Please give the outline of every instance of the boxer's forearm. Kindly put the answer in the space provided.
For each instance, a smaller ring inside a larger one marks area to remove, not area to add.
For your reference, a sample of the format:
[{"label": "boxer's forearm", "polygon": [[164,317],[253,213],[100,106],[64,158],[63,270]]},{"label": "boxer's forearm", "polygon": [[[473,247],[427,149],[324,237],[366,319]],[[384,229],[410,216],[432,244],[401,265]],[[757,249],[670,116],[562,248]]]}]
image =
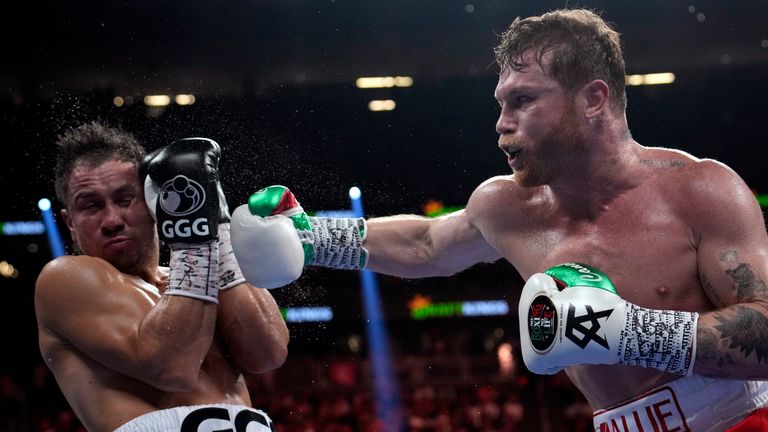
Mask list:
[{"label": "boxer's forearm", "polygon": [[367,223],[367,235],[363,246],[367,249],[369,256],[367,268],[381,273],[410,278],[440,276],[450,276],[479,262],[491,262],[501,258],[500,254],[489,245],[478,230],[469,221],[463,210],[436,218],[429,218],[412,215],[406,215],[369,219]]},{"label": "boxer's forearm", "polygon": [[216,316],[216,307],[214,303],[205,302],[192,298],[180,296],[163,296],[157,306],[152,309],[139,326],[135,349],[135,363],[126,367],[135,366],[135,370],[130,371],[129,375],[138,377],[153,386],[166,391],[188,391],[196,384],[200,367],[210,348],[213,339]]},{"label": "boxer's forearm", "polygon": [[761,302],[736,304],[720,310],[701,315],[698,322],[697,343],[697,353],[694,372],[699,375],[711,377],[741,379],[768,379],[768,304]]},{"label": "boxer's forearm", "polygon": [[288,352],[289,332],[276,303],[269,290],[253,287],[245,282],[231,289],[221,292],[218,313],[218,329],[222,334],[233,358],[241,368],[250,373],[263,373],[280,367],[286,359]]},{"label": "boxer's forearm", "polygon": [[363,244],[369,253],[367,268],[376,272],[400,276],[409,276],[422,267],[429,261],[429,246],[428,241],[429,219],[413,215],[396,216],[368,219],[366,238]]},{"label": "boxer's forearm", "polygon": [[436,260],[434,246],[430,234],[430,224],[435,222],[429,218],[412,215],[400,215],[396,216],[368,219],[367,224],[367,230],[366,239],[363,245],[368,251],[369,255],[367,268],[375,272],[397,276],[411,278],[444,275],[445,271],[440,268],[440,262]]}]

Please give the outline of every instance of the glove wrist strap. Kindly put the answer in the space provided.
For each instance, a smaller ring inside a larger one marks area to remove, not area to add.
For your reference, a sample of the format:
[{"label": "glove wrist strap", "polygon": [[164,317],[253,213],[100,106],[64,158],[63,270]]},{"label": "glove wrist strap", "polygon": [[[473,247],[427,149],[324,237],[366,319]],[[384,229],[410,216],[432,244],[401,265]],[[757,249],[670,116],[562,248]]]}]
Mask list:
[{"label": "glove wrist strap", "polygon": [[309,217],[314,243],[314,255],[309,263],[311,265],[350,270],[361,269],[367,264],[368,252],[363,246],[366,232],[366,221],[362,218],[341,218]]},{"label": "glove wrist strap", "polygon": [[631,365],[657,369],[664,372],[682,375],[690,375],[693,369],[696,352],[696,336],[698,313],[690,312],[647,309],[628,303],[627,306],[625,323],[621,333],[618,355],[619,362],[626,365]]},{"label": "glove wrist strap", "polygon": [[214,303],[218,303],[219,283],[218,279],[219,247],[218,239],[203,243],[187,245],[176,245],[171,249],[169,285],[164,294],[177,295],[195,298]]}]

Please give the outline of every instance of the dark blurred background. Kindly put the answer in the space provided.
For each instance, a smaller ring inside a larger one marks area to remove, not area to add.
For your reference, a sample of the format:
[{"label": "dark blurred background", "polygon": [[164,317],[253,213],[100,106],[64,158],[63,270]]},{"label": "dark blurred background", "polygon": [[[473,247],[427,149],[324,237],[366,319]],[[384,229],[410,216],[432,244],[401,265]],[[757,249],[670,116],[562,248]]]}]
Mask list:
[{"label": "dark blurred background", "polygon": [[[224,185],[232,208],[260,187],[276,183],[290,186],[307,210],[348,209],[348,188],[360,186],[367,216],[423,212],[428,201],[462,207],[474,188],[486,178],[509,171],[497,147],[494,126],[499,110],[492,93],[498,76],[492,52],[500,34],[516,16],[526,16],[565,6],[596,8],[622,32],[628,74],[673,72],[676,80],[672,84],[628,87],[628,120],[635,139],[645,145],[679,148],[700,157],[716,158],[735,169],[759,197],[768,193],[766,122],[768,118],[768,1],[536,1],[410,1],[288,0],[207,2],[174,0],[162,2],[16,2],[5,6],[0,91],[3,202],[0,211],[1,222],[39,220],[38,199],[52,196],[55,136],[86,121],[101,120],[132,132],[151,150],[181,137],[206,136],[222,144]],[[409,427],[413,430],[590,430],[589,408],[563,375],[544,379],[528,375],[517,356],[510,371],[499,364],[499,348],[508,343],[517,354],[516,308],[521,280],[513,268],[502,262],[478,266],[454,277],[417,280],[379,277],[383,306]],[[273,293],[282,307],[326,306],[334,312],[331,322],[289,323],[292,333],[290,361],[274,374],[250,378],[255,402],[273,415],[282,430],[372,430],[370,382],[364,315],[357,273],[309,269],[297,283]],[[51,254],[45,235],[0,236],[0,258],[16,270],[1,278],[0,430],[79,430],[39,356],[33,307],[34,279]],[[488,300],[508,302],[510,312],[501,316],[413,319],[411,309],[426,298],[431,304]],[[411,88],[357,89],[355,79],[367,76],[410,76]],[[146,107],[142,97],[153,94],[194,94],[194,104]],[[396,104],[394,111],[374,112],[367,108],[372,99],[392,99]]]}]

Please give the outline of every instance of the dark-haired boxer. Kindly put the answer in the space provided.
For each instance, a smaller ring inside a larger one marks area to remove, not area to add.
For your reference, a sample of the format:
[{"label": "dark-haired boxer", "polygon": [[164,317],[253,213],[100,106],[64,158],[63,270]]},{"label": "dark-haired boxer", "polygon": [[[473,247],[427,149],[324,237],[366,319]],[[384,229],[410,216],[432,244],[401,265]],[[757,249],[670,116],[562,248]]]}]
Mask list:
[{"label": "dark-haired boxer", "polygon": [[[145,158],[144,150],[131,135],[93,122],[70,131],[59,138],[56,171],[56,193],[63,206],[62,214],[79,255],[58,258],[46,265],[37,280],[35,302],[42,355],[74,411],[89,431],[246,431],[271,431],[271,421],[265,413],[252,408],[243,373],[268,371],[281,365],[287,355],[288,331],[270,292],[245,284],[229,243],[229,215],[219,182],[218,163],[221,151],[217,143],[203,138],[179,140]],[[158,235],[171,249],[170,268],[159,267]]]},{"label": "dark-haired boxer", "polygon": [[[595,410],[595,429],[615,431],[662,430],[722,431],[731,427],[767,431],[768,373],[768,237],[761,211],[751,191],[734,171],[716,161],[699,159],[680,151],[642,146],[632,139],[626,118],[625,67],[618,34],[599,16],[588,10],[561,10],[512,22],[495,51],[501,70],[495,93],[501,111],[497,122],[498,144],[508,160],[513,175],[491,178],[476,188],[464,210],[434,219],[404,216],[345,221],[302,216],[294,197],[276,187],[260,191],[233,213],[234,248],[248,281],[279,285],[299,275],[303,264],[359,268],[405,277],[449,276],[478,262],[507,258],[527,281],[520,306],[523,353],[526,366],[536,373],[554,373],[564,368]],[[293,263],[284,274],[270,274],[258,258],[265,230],[282,237],[284,259]],[[598,268],[611,278],[610,288],[589,281]],[[300,235],[289,233],[292,224]]]}]

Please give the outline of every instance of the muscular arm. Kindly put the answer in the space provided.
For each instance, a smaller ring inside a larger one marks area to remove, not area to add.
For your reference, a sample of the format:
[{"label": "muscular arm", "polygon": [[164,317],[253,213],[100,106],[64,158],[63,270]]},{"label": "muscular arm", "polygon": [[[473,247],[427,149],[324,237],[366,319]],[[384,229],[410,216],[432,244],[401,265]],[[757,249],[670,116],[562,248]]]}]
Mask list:
[{"label": "muscular arm", "polygon": [[246,371],[252,373],[263,373],[281,366],[287,357],[289,337],[288,330],[274,299],[268,290],[254,287],[245,283],[220,292],[218,318],[218,327],[225,339],[231,355],[238,365]]},{"label": "muscular arm", "polygon": [[197,381],[201,364],[212,343],[216,316],[216,304],[181,296],[161,296],[159,300],[152,294],[139,288],[130,276],[121,273],[108,263],[98,258],[80,256],[60,258],[48,264],[41,273],[36,284],[35,307],[41,334],[41,351],[56,373],[56,354],[54,344],[44,335],[53,334],[58,343],[69,344],[85,356],[116,372],[142,381],[163,391],[185,391],[193,387]]},{"label": "muscular arm", "polygon": [[470,199],[467,209],[459,211],[433,219],[412,215],[393,216],[368,220],[368,233],[364,245],[370,254],[367,268],[377,272],[411,278],[452,275],[476,263],[494,261],[500,258],[500,254],[489,245],[471,219],[471,215],[478,203]]},{"label": "muscular arm", "polygon": [[695,218],[694,235],[698,248],[699,275],[703,288],[718,310],[701,315],[698,322],[697,343],[697,354],[694,372],[704,376],[735,378],[768,378],[768,289],[765,284],[768,279],[768,239],[762,214],[751,192],[736,174],[722,166],[715,166],[712,171],[710,189],[705,190],[707,196],[696,207],[699,213]]}]

